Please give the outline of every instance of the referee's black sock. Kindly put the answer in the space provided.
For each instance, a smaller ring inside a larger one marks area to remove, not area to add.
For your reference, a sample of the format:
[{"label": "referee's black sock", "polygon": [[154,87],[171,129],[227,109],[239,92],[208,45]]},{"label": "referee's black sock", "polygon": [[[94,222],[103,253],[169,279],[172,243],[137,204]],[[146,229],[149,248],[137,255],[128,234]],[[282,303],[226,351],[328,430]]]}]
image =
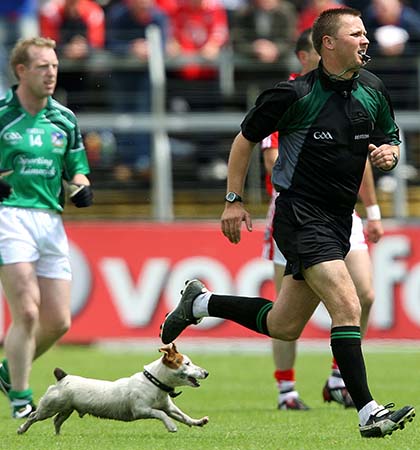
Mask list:
[{"label": "referee's black sock", "polygon": [[259,333],[269,336],[267,325],[267,315],[273,306],[273,302],[263,298],[257,297],[249,297],[220,295],[212,294],[209,300],[208,307],[208,311],[210,316],[228,319]]},{"label": "referee's black sock", "polygon": [[332,351],[340,370],[342,377],[347,389],[351,396],[358,411],[364,407],[369,402],[373,399],[368,387],[365,364],[361,348],[361,340],[360,327],[356,326],[340,326],[331,329],[331,343]]}]

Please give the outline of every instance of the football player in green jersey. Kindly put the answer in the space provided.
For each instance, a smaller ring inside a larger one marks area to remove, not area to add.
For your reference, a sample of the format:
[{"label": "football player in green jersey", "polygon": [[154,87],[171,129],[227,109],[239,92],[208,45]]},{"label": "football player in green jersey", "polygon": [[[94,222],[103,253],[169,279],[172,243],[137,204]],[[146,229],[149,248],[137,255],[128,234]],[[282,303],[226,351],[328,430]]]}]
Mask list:
[{"label": "football player in green jersey", "polygon": [[5,170],[0,186],[0,279],[4,289],[11,316],[11,323],[4,340],[5,357],[0,366],[0,388],[10,399],[13,418],[23,418],[29,415],[35,407],[33,403],[29,380],[33,360],[48,350],[69,328],[71,319],[70,300],[71,272],[68,243],[61,216],[64,207],[65,193],[64,185],[71,186],[69,197],[76,207],[86,207],[92,204],[93,196],[88,177],[89,167],[79,128],[74,114],[52,98],[57,82],[58,63],[54,40],[36,37],[18,41],[11,53],[10,65],[18,81],[0,101],[0,168]]}]

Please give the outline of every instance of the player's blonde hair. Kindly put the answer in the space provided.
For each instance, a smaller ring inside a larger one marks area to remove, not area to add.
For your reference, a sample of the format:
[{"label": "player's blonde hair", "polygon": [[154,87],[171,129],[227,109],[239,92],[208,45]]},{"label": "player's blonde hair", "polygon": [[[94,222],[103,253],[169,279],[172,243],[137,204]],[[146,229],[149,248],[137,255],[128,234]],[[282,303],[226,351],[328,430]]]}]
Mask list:
[{"label": "player's blonde hair", "polygon": [[16,70],[17,65],[22,64],[28,66],[31,60],[28,50],[32,46],[40,47],[44,47],[54,49],[56,48],[56,43],[53,39],[44,37],[34,37],[30,38],[23,38],[18,40],[11,52],[10,59],[10,66],[17,79],[18,77]]}]

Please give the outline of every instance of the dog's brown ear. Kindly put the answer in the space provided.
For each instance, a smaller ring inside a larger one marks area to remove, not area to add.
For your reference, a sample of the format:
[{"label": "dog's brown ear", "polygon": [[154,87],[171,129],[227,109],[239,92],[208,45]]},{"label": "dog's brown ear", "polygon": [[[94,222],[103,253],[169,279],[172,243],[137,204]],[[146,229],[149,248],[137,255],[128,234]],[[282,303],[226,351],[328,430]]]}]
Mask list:
[{"label": "dog's brown ear", "polygon": [[178,357],[180,356],[177,351],[176,347],[174,343],[172,343],[162,348],[161,347],[159,351],[164,353],[163,361],[169,363],[169,364],[176,363]]},{"label": "dog's brown ear", "polygon": [[165,347],[162,347],[159,349],[160,353],[164,353],[168,354],[171,349],[172,348],[168,345],[165,345]]},{"label": "dog's brown ear", "polygon": [[172,343],[160,348],[159,351],[168,355],[173,354],[171,355],[178,353],[175,343]]},{"label": "dog's brown ear", "polygon": [[169,367],[175,369],[181,365],[182,364],[183,356],[178,353],[176,347],[174,343],[172,343],[159,349],[160,352],[164,353],[163,359],[163,363],[167,365]]}]

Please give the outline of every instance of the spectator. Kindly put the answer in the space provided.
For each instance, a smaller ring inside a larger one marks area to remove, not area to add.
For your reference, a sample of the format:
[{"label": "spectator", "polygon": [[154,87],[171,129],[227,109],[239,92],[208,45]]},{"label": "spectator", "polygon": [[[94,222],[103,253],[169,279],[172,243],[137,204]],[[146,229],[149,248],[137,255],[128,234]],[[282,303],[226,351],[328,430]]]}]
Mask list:
[{"label": "spectator", "polygon": [[[150,92],[150,84],[147,66],[149,55],[149,49],[146,37],[146,30],[149,25],[155,25],[160,29],[164,46],[167,40],[168,28],[168,18],[164,11],[157,7],[154,0],[128,0],[115,3],[107,12],[107,47],[116,57],[130,57],[139,62],[138,66],[130,72],[125,69],[118,70],[117,66],[113,66],[110,89],[112,109],[116,112],[150,112],[151,103]],[[115,168],[115,176],[118,181],[129,181],[134,177],[147,182],[150,174],[151,152],[151,141],[149,133],[134,133],[116,135],[119,160]]]},{"label": "spectator", "polygon": [[248,6],[238,11],[234,18],[233,37],[233,43],[235,51],[242,55],[255,61],[266,63],[272,63],[276,62],[280,59],[289,56],[294,47],[294,42],[296,22],[296,12],[293,6],[288,2],[284,0],[253,0]]},{"label": "spectator", "polygon": [[40,17],[41,32],[45,35],[53,39],[57,42],[57,47],[63,57],[74,59],[82,59],[88,57],[90,49],[103,49],[105,40],[105,23],[103,10],[94,0],[50,0],[41,8]]},{"label": "spectator", "polygon": [[[175,86],[177,92],[186,102],[185,108],[193,110],[208,109],[220,106],[220,93],[218,83],[218,72],[216,65],[218,59],[223,48],[228,41],[229,33],[227,14],[220,0],[179,0],[175,11],[171,16],[171,23],[172,33],[167,48],[168,56],[172,58],[184,57],[188,60],[182,68],[171,73],[172,86]],[[194,79],[193,85],[189,82]]]},{"label": "spectator", "polygon": [[368,53],[374,57],[373,63],[378,63],[378,68],[374,69],[383,80],[389,90],[395,109],[417,109],[419,106],[417,98],[417,67],[416,58],[420,44],[420,13],[405,5],[399,0],[372,0],[370,6],[365,10],[364,21],[370,42]]},{"label": "spectator", "polygon": [[370,5],[366,10],[364,20],[370,42],[369,53],[373,55],[398,56],[414,56],[418,54],[420,42],[420,14],[410,7],[406,6],[399,0],[372,0]]},{"label": "spectator", "polygon": [[177,5],[178,0],[156,0],[156,5],[162,10],[169,16],[173,14],[176,11]]},{"label": "spectator", "polygon": [[3,96],[11,82],[11,77],[9,76],[8,53],[16,41],[20,38],[26,38],[38,35],[38,18],[37,16],[38,0],[2,0],[0,3],[0,27],[1,31],[0,36],[0,97]]},{"label": "spectator", "polygon": [[420,0],[407,0],[403,3],[410,7],[414,9],[418,12],[420,12]]},{"label": "spectator", "polygon": [[298,35],[305,30],[312,27],[315,19],[325,10],[341,6],[341,2],[334,0],[308,0],[306,8],[305,6],[299,14],[297,28]]},{"label": "spectator", "polygon": [[227,13],[228,19],[229,28],[230,30],[233,26],[234,22],[234,18],[237,11],[238,10],[246,6],[249,2],[248,0],[222,0],[222,3]]},{"label": "spectator", "polygon": [[364,14],[364,10],[370,5],[371,1],[369,0],[347,0],[342,2],[345,6],[353,8],[358,10],[362,12],[362,16]]},{"label": "spectator", "polygon": [[[293,51],[296,31],[296,20],[297,14],[293,5],[285,0],[250,0],[248,6],[237,11],[234,17],[234,23],[232,31],[232,42],[236,57],[239,61],[236,68],[236,80],[240,88],[240,92],[244,92],[245,103],[253,91],[259,91],[273,86],[279,79],[286,78],[288,73],[293,70],[291,65],[296,61]],[[281,70],[279,64],[284,66]]]},{"label": "spectator", "polygon": [[[228,14],[221,0],[177,0],[177,7],[170,17],[172,33],[167,48],[168,57],[183,63],[182,67],[168,71],[168,89],[169,107],[173,112],[180,113],[190,111],[216,111],[224,108],[224,101],[220,87],[219,76],[220,58],[223,50],[229,39]],[[219,138],[215,137],[213,133],[205,133],[196,136],[187,142],[178,141],[187,152],[189,147],[194,153],[194,162],[197,167],[195,174],[198,180],[210,179],[215,183],[225,176],[226,163],[224,152],[222,158],[220,153],[224,147]]]},{"label": "spectator", "polygon": [[74,66],[71,70],[66,72],[62,71],[58,83],[58,97],[61,90],[65,91],[60,94],[66,96],[60,100],[76,111],[81,109],[83,103],[88,103],[88,98],[94,86],[92,81],[96,74],[89,70],[79,69],[79,62],[87,59],[94,50],[103,49],[105,41],[105,17],[102,8],[93,0],[50,0],[40,9],[40,21],[41,35],[54,39],[57,43],[57,52],[60,57],[74,61]]}]

